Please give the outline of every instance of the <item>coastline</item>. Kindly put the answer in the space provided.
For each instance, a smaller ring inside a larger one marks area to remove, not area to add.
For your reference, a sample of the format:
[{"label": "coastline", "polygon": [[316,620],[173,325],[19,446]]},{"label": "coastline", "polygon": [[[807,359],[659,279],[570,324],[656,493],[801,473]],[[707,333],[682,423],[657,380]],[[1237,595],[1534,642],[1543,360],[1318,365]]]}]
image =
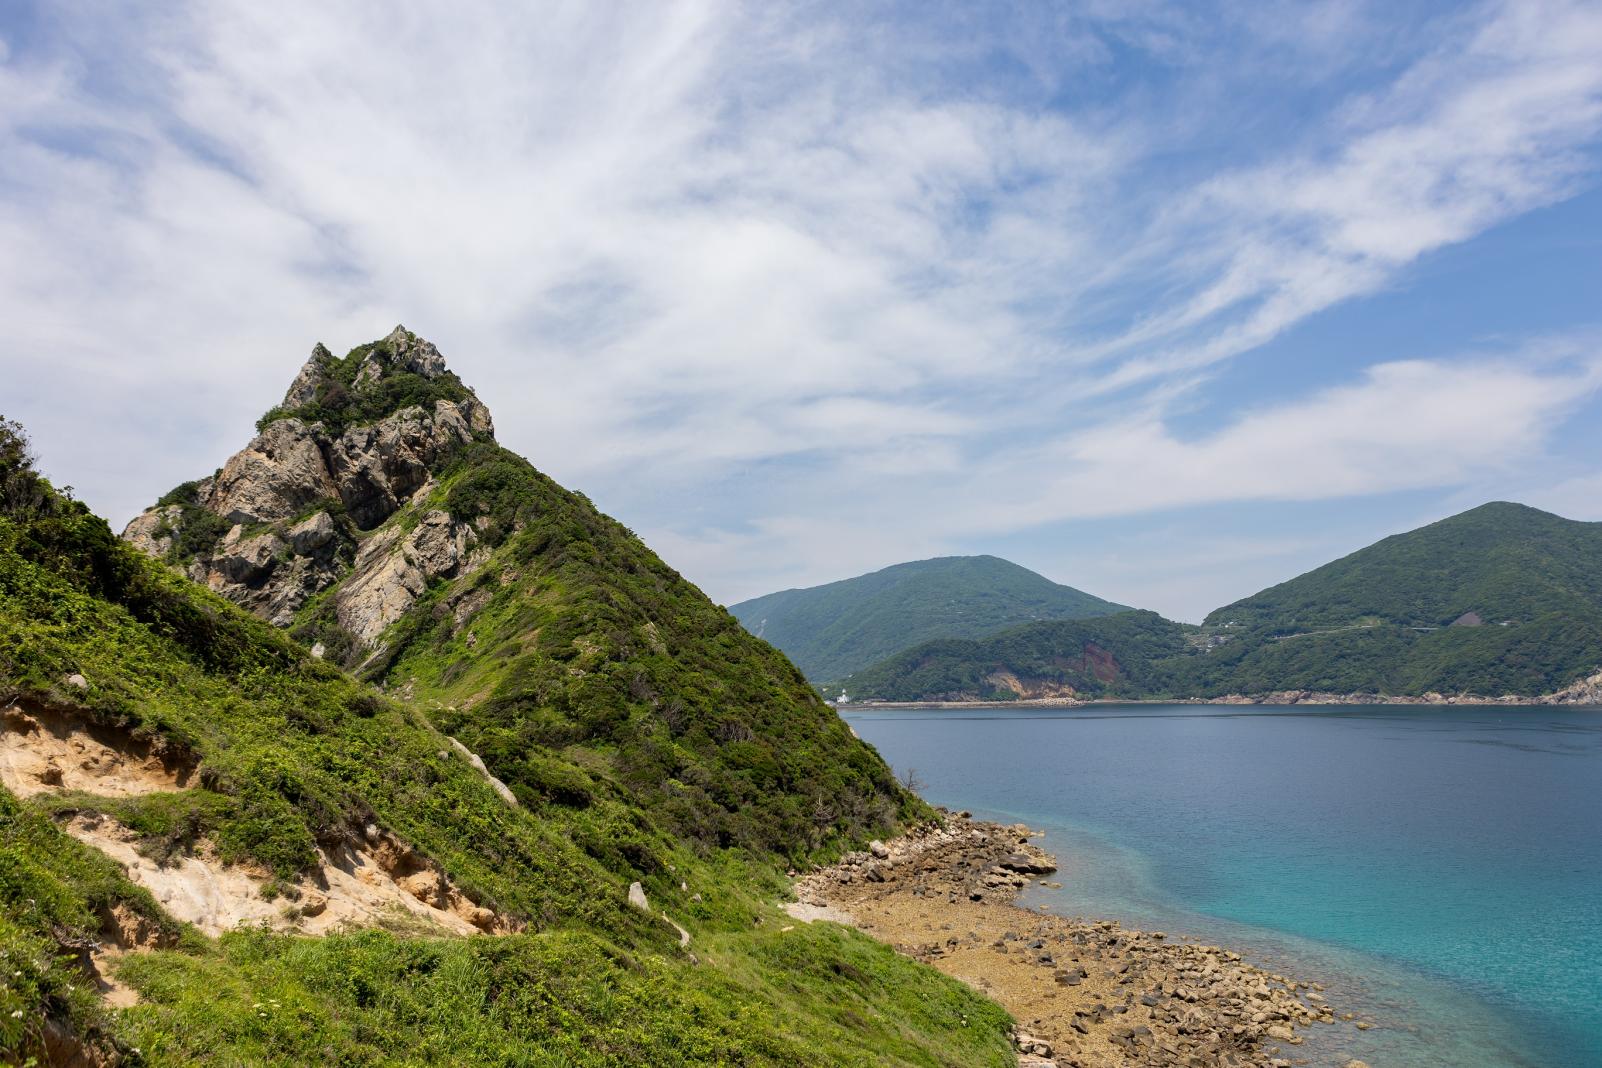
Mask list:
[{"label": "coastline", "polygon": [[1033,880],[1045,881],[1056,869],[1056,860],[1029,840],[1039,835],[1023,825],[1001,826],[943,810],[944,825],[926,825],[796,879],[796,902],[786,908],[798,921],[831,920],[850,925],[977,988],[1005,1006],[1017,1022],[1019,1063],[1034,1068],[1109,1068],[1113,1066],[1182,1064],[1287,1067],[1302,1039],[1296,1029],[1342,1021],[1366,1029],[1369,1025],[1326,1005],[1318,984],[1261,970],[1227,949],[1123,927],[1116,920],[1080,920],[1024,908],[1014,899]]},{"label": "coastline", "polygon": [[1536,707],[1553,706],[1602,707],[1602,672],[1598,672],[1552,693],[1534,696],[1504,695],[1498,697],[1430,692],[1420,695],[1385,695],[1373,693],[1337,693],[1299,689],[1252,694],[1231,694],[1212,697],[1139,698],[1104,698],[1082,699],[1073,697],[1021,698],[1013,700],[961,700],[895,701],[865,700],[828,704],[840,711],[909,708],[961,709],[980,708],[1074,708],[1104,705],[1303,705],[1322,706],[1371,705]]}]

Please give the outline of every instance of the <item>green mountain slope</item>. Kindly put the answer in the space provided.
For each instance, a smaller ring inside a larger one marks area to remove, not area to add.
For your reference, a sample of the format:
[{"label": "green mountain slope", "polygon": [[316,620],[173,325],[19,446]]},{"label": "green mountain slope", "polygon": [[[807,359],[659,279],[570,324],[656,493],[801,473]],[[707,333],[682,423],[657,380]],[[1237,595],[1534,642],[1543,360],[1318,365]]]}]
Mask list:
[{"label": "green mountain slope", "polygon": [[1527,623],[1556,611],[1594,612],[1602,608],[1602,523],[1578,522],[1517,504],[1496,501],[1407,533],[1396,535],[1298,577],[1211,612],[1205,622],[1217,626],[1231,621],[1243,628],[1271,627],[1284,633],[1297,633],[1378,621],[1405,626],[1446,627],[1467,613],[1475,613],[1486,623]]},{"label": "green mountain slope", "polygon": [[812,588],[778,592],[734,605],[730,610],[747,628],[783,651],[809,679],[819,682],[837,679],[903,649],[934,638],[973,638],[1034,620],[1087,618],[1124,611],[1124,607],[1058,584],[1020,566],[992,556],[938,558],[892,566],[873,573]]},{"label": "green mountain slope", "polygon": [[[717,848],[695,833],[681,834],[664,790],[636,790],[625,743],[527,746],[512,805],[398,687],[382,694],[263,622],[114,538],[105,523],[34,475],[13,428],[0,426],[0,706],[6,756],[0,802],[0,1060],[140,1064],[697,1064],[1010,1064],[1002,1012],[965,988],[858,935],[821,924],[781,931],[782,857],[821,839],[785,825],[761,838],[779,852]],[[199,865],[248,881],[233,903],[267,915],[259,927],[211,937],[178,918],[150,888]],[[370,879],[440,907],[399,909],[313,937],[295,932],[327,915],[344,891],[338,873],[364,855]],[[802,760],[848,793],[877,759],[823,743]],[[793,805],[779,779],[751,771],[739,781],[751,803],[781,814]],[[496,934],[447,938],[446,906]],[[138,1004],[116,1009],[96,992],[109,979],[127,987]],[[785,685],[807,729],[811,695],[792,671]],[[908,804],[890,786],[864,803],[882,814]],[[741,642],[733,623],[694,642],[711,647]],[[652,914],[627,905],[629,882],[642,882]],[[723,652],[695,649],[707,672],[727,669]],[[662,736],[640,708],[627,708],[645,739]],[[682,947],[663,911],[690,931],[694,953]],[[139,853],[139,863],[109,859],[111,843]],[[578,694],[563,711],[600,716]],[[584,677],[607,676],[604,662],[590,660]],[[124,946],[126,955],[103,957],[96,944]]]},{"label": "green mountain slope", "polygon": [[[1534,696],[1558,690],[1602,668],[1602,524],[1576,522],[1520,505],[1493,503],[1379,543],[1212,613],[1200,629],[1168,624],[1164,644],[1147,642],[1124,629],[1096,629],[1126,619],[1119,615],[1074,629],[1043,623],[1022,627],[979,643],[924,644],[854,674],[842,683],[855,697],[900,700],[936,699],[958,693],[995,698],[1054,695],[1071,689],[1081,696],[1204,697],[1294,690],[1410,696],[1430,693]],[[1115,682],[1089,678],[1072,668],[1092,640],[1120,664]]]},{"label": "green mountain slope", "polygon": [[429,343],[400,328],[337,359],[319,345],[281,403],[262,417],[257,438],[210,477],[185,484],[133,523],[124,536],[390,691],[401,693],[484,758],[491,772],[528,801],[587,793],[583,777],[552,769],[553,755],[617,780],[672,833],[706,848],[742,846],[799,860],[841,838],[859,838],[926,809],[899,788],[878,754],[858,740],[780,653],[748,633],[622,526],[495,443],[488,412]]},{"label": "green mountain slope", "polygon": [[1151,612],[1132,611],[1090,619],[1027,624],[979,639],[940,639],[915,646],[841,680],[837,684],[857,698],[899,701],[938,700],[1003,700],[1063,697],[1137,697],[1170,688],[1169,663],[1186,652],[1185,628]]},{"label": "green mountain slope", "polygon": [[1205,623],[1232,637],[1193,674],[1198,692],[1248,692],[1298,688],[1416,695],[1428,692],[1532,695],[1555,691],[1602,666],[1602,523],[1580,523],[1518,504],[1496,502],[1390,538],[1210,614]]}]

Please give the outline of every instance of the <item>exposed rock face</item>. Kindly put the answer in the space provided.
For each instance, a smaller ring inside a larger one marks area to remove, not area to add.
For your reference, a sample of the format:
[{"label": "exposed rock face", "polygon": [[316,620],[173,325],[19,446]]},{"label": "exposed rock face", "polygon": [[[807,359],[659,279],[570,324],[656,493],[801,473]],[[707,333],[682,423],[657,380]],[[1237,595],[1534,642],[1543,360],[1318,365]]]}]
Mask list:
[{"label": "exposed rock face", "polygon": [[1602,706],[1602,670],[1594,674],[1550,695],[1538,699],[1538,703],[1563,705]]},{"label": "exposed rock face", "polygon": [[246,448],[229,459],[213,482],[208,496],[203,498],[205,508],[236,524],[272,522],[291,518],[309,505],[337,496],[338,490],[323,456],[318,427],[308,427],[298,419],[288,418],[270,423]]},{"label": "exposed rock face", "polygon": [[1003,670],[994,672],[985,677],[985,682],[995,689],[1009,691],[1026,700],[1073,700],[1078,695],[1072,686],[1051,679],[1023,678],[1012,672]]},{"label": "exposed rock face", "polygon": [[158,558],[165,557],[173,544],[172,528],[180,519],[183,509],[179,504],[151,509],[134,518],[124,530],[122,537],[147,554]]},{"label": "exposed rock face", "polygon": [[405,409],[373,425],[348,429],[340,438],[327,446],[327,467],[333,487],[358,527],[368,530],[380,524],[427,481],[431,467],[456,446],[471,441],[474,435],[469,420],[456,403],[440,400],[431,414],[418,407]]},{"label": "exposed rock face", "polygon": [[339,548],[336,525],[328,512],[320,512],[280,533],[272,528],[246,538],[240,525],[232,528],[211,556],[192,562],[186,571],[190,577],[278,625],[288,625],[297,609],[310,597],[334,584],[340,574]]},{"label": "exposed rock face", "polygon": [[[398,327],[381,342],[358,349],[343,363],[318,344],[295,378],[271,421],[213,477],[196,483],[191,504],[152,508],[129,523],[123,538],[153,556],[168,558],[178,543],[177,531],[201,509],[233,525],[221,540],[194,558],[176,561],[190,577],[278,625],[287,626],[309,599],[335,586],[334,613],[343,629],[368,646],[438,577],[457,577],[476,565],[474,528],[434,509],[405,531],[397,514],[426,497],[437,486],[433,477],[459,448],[478,439],[493,439],[493,423],[487,409],[450,374],[435,346]],[[367,411],[392,393],[374,392],[386,378],[402,373],[441,383],[429,404],[412,404],[359,424],[333,428],[300,416],[324,417],[330,411]]]},{"label": "exposed rock face", "polygon": [[334,359],[331,353],[319,342],[314,348],[310,358],[297,375],[286,394],[281,406],[288,409],[300,408],[312,403],[316,398],[319,387],[329,380],[328,366]]},{"label": "exposed rock face", "polygon": [[470,525],[455,521],[445,512],[430,511],[408,535],[394,528],[379,532],[364,542],[356,557],[352,573],[336,595],[336,612],[340,625],[368,646],[423,593],[432,577],[454,578],[477,566],[482,560],[470,552],[476,540]]}]

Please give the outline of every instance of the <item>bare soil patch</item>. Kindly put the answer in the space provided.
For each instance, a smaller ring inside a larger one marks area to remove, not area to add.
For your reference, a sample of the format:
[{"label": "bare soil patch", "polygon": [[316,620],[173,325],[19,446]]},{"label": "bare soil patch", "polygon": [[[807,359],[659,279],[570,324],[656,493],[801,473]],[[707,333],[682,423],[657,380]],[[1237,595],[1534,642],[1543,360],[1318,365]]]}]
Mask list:
[{"label": "bare soil patch", "polygon": [[14,704],[0,710],[0,782],[21,798],[54,791],[79,790],[109,797],[125,797],[187,788],[194,771],[192,763],[169,751],[161,752],[151,743],[111,728],[99,727],[43,706]]}]

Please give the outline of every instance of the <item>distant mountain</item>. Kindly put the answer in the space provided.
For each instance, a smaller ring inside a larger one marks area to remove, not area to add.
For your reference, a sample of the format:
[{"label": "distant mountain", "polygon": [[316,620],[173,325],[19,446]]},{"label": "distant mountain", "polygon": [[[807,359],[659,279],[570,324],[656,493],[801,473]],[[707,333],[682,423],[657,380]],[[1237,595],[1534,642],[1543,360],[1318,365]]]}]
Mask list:
[{"label": "distant mountain", "polygon": [[1602,523],[1576,522],[1517,503],[1494,502],[1378,543],[1211,613],[1205,622],[1216,625],[1232,622],[1246,628],[1267,626],[1287,634],[1374,622],[1414,627],[1445,627],[1469,613],[1488,623],[1528,623],[1555,611],[1594,612],[1602,608]]},{"label": "distant mountain", "polygon": [[940,638],[975,638],[1030,621],[1086,618],[1128,611],[1124,607],[1057,583],[1009,561],[988,555],[938,558],[895,565],[876,572],[807,589],[791,589],[732,605],[730,611],[753,633],[778,647],[813,681],[834,680],[920,642]]},{"label": "distant mountain", "polygon": [[992,698],[1050,696],[1203,697],[1299,690],[1410,696],[1430,693],[1533,696],[1557,691],[1602,668],[1602,523],[1576,522],[1518,504],[1492,503],[1379,543],[1211,613],[1200,628],[1117,615],[1074,627],[1041,623],[1010,630],[976,643],[925,643],[851,675],[846,686],[856,697],[895,700],[938,699],[961,695]]},{"label": "distant mountain", "polygon": [[1137,698],[1170,690],[1173,682],[1170,674],[1187,650],[1186,627],[1148,611],[1129,611],[1097,618],[1024,624],[980,639],[943,639],[923,643],[859,671],[838,682],[855,697],[897,701],[943,701],[1113,697]]}]

